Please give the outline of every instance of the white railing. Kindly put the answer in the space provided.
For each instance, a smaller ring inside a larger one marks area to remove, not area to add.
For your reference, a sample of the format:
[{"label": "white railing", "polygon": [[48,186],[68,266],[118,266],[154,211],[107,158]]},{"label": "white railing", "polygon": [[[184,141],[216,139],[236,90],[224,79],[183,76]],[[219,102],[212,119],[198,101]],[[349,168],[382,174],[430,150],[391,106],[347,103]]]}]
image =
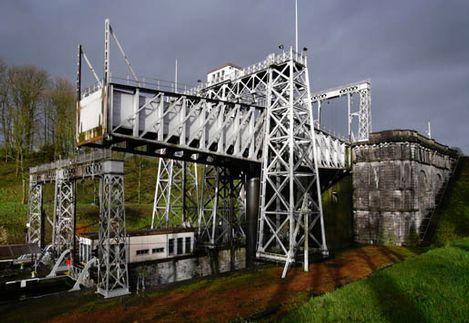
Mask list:
[{"label": "white railing", "polygon": [[102,87],[100,82],[97,82],[88,87],[83,90],[82,89],[81,95],[81,99],[82,99],[97,91],[101,89]]},{"label": "white railing", "polygon": [[200,91],[216,84],[222,83],[226,81],[233,81],[240,78],[253,74],[257,73],[268,68],[271,64],[280,64],[292,59],[297,62],[301,64],[306,64],[306,55],[293,51],[295,50],[290,49],[290,50],[275,54],[275,53],[268,55],[266,59],[260,62],[251,65],[245,68],[215,79],[211,81],[201,83],[184,92],[190,95],[195,95],[200,92]]}]

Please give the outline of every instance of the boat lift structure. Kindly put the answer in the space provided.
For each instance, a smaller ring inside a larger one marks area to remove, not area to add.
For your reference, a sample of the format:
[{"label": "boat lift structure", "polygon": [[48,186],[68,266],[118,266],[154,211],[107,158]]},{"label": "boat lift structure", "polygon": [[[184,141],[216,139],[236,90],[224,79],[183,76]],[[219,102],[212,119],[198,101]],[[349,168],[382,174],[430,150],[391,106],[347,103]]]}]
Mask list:
[{"label": "boat lift structure", "polygon": [[[160,158],[151,226],[157,228],[174,225],[198,227],[198,243],[211,247],[242,241],[246,243],[248,259],[268,260],[285,263],[282,278],[301,253],[307,269],[309,251],[328,255],[322,210],[320,172],[341,172],[349,167],[348,149],[352,135],[347,139],[340,138],[322,129],[320,119],[313,119],[313,105],[317,103],[319,117],[322,103],[339,96],[359,93],[361,100],[359,112],[348,111],[350,130],[351,118],[359,116],[358,140],[367,140],[371,127],[370,87],[368,82],[311,94],[306,52],[296,52],[291,48],[268,56],[260,62],[221,78],[185,90],[174,84],[149,82],[136,74],[110,23],[105,20],[104,75],[99,79],[81,44],[78,49],[76,138],[78,147],[92,147]],[[53,180],[56,185],[56,202],[53,243],[58,252],[67,248],[73,248],[75,215],[74,180],[79,177],[95,177],[100,179],[100,216],[98,268],[99,272],[98,292],[108,298],[129,293],[127,266],[122,163],[99,158],[81,162],[77,159],[31,169],[28,241],[41,244],[41,221],[42,183]],[[116,78],[110,71],[110,41],[115,41],[132,78]],[[96,84],[82,91],[82,58],[96,79]]]}]

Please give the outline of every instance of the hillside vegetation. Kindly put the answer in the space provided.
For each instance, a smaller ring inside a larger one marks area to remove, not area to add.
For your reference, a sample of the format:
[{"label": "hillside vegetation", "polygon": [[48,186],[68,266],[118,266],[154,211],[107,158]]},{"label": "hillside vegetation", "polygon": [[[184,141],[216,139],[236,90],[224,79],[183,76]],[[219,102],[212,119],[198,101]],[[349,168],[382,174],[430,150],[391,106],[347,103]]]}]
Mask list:
[{"label": "hillside vegetation", "polygon": [[464,157],[461,162],[460,168],[455,175],[456,177],[453,185],[449,187],[448,193],[442,203],[437,215],[439,219],[436,230],[434,241],[435,245],[439,246],[444,245],[454,240],[469,236],[469,157]]}]

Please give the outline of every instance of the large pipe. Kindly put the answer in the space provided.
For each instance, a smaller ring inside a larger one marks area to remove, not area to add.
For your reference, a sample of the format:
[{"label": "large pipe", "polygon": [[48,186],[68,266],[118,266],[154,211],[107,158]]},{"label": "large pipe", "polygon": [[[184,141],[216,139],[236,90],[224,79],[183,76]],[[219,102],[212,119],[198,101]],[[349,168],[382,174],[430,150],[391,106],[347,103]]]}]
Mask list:
[{"label": "large pipe", "polygon": [[246,220],[247,224],[246,247],[246,259],[247,267],[252,267],[254,263],[256,254],[257,232],[257,227],[259,211],[260,191],[260,180],[258,172],[249,172],[246,177]]}]

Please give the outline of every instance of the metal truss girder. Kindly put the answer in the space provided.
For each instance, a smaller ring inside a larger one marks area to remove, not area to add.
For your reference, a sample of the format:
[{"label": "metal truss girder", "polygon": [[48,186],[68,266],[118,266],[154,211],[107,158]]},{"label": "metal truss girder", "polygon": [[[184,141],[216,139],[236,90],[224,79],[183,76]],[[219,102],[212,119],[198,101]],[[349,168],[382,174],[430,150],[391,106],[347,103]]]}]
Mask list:
[{"label": "metal truss girder", "polygon": [[119,296],[129,294],[128,273],[128,258],[127,253],[128,243],[126,234],[124,200],[124,178],[122,174],[106,173],[100,178],[100,218],[99,231],[98,254],[99,258],[98,273],[98,282],[97,291],[106,298]]},{"label": "metal truss girder", "polygon": [[[191,155],[199,153],[204,153],[216,156],[235,158],[250,161],[256,161],[259,157],[259,150],[254,147],[255,140],[263,130],[262,108],[239,103],[230,102],[142,88],[125,86],[112,83],[110,87],[111,99],[109,117],[112,121],[109,127],[109,132],[114,138],[122,140],[134,140],[151,143],[170,152],[172,150],[180,151],[184,154]],[[135,102],[132,106],[131,102]]]},{"label": "metal truss girder", "polygon": [[[261,210],[257,254],[260,258],[273,259],[284,259],[286,264],[284,274],[289,264],[295,261],[295,257],[300,244],[306,237],[314,243],[322,252],[327,253],[320,189],[318,166],[319,162],[318,151],[323,148],[329,147],[331,143],[324,140],[317,142],[313,125],[311,98],[309,91],[309,80],[306,59],[303,64],[295,60],[294,52],[290,49],[290,59],[283,64],[269,69],[269,79],[267,97],[266,137],[264,143],[261,182]],[[304,211],[305,198],[308,202],[308,211]],[[322,160],[331,160],[332,156],[325,156]]]},{"label": "metal truss girder", "polygon": [[[243,79],[234,85],[229,82],[215,92],[207,91],[204,98],[132,86],[111,83],[109,92],[108,135],[100,142],[93,142],[93,146],[106,147],[112,145],[115,150],[131,151],[138,154],[155,155],[166,158],[218,165],[226,164],[227,159],[261,163],[263,143],[265,136],[265,108],[253,104],[266,104],[266,71],[262,71],[262,76],[252,75],[247,78],[257,80],[244,83]],[[335,141],[321,140],[321,137],[334,137],[324,131],[316,130],[316,136],[322,150],[337,149],[333,146],[324,146],[324,144],[340,143],[339,152],[345,151],[346,143],[339,138]],[[344,154],[332,160],[319,159],[319,167],[326,168],[337,165],[342,168],[346,167]],[[143,151],[131,148],[146,145],[152,151]],[[332,153],[327,156],[337,156]],[[125,144],[124,148],[118,145]],[[249,105],[243,101],[251,102]]]},{"label": "metal truss girder", "polygon": [[41,247],[43,236],[42,224],[43,226],[42,219],[43,191],[43,185],[35,182],[30,181],[29,189],[28,210],[28,224],[27,239],[27,243],[32,244],[37,244]]},{"label": "metal truss girder", "polygon": [[158,170],[151,224],[151,228],[161,228],[171,226],[177,226],[192,227],[197,224],[198,214],[198,181],[197,164],[176,160],[160,158],[158,165]]}]

